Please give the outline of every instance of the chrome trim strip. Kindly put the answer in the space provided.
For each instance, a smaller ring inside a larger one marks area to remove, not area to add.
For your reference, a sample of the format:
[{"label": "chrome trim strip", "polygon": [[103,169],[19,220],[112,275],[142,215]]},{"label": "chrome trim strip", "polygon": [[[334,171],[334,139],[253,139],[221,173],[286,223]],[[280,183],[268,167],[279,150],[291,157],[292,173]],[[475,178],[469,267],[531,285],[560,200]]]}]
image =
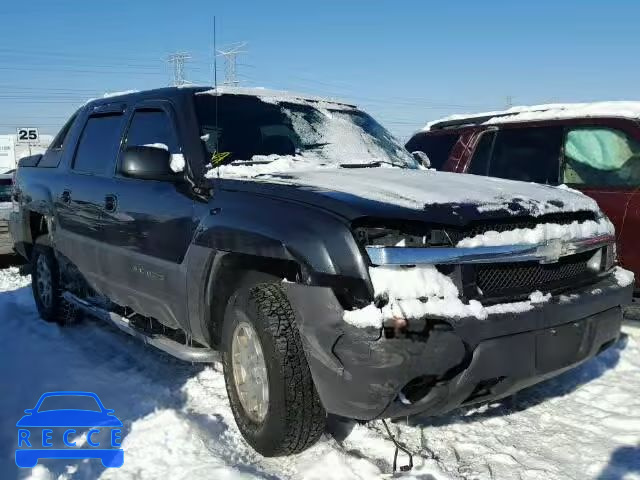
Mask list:
[{"label": "chrome trim strip", "polygon": [[546,241],[538,244],[520,245],[489,246],[469,248],[447,247],[389,247],[369,246],[365,247],[372,264],[379,265],[451,264],[498,263],[537,261],[541,263],[550,263],[557,262],[561,257],[599,248],[614,243],[616,238],[612,235],[602,235],[589,238],[569,241],[555,240]]}]

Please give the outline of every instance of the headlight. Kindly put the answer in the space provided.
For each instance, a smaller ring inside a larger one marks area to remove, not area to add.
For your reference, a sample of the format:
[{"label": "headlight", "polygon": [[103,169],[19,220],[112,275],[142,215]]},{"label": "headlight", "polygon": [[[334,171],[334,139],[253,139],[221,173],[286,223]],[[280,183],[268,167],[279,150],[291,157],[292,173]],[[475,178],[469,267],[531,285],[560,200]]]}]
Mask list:
[{"label": "headlight", "polygon": [[446,231],[442,228],[434,228],[429,225],[418,222],[404,222],[400,225],[392,224],[384,224],[380,221],[380,225],[356,225],[352,226],[354,235],[359,244],[363,246],[396,247],[423,247],[446,246],[454,246]]},{"label": "headlight", "polygon": [[414,247],[424,246],[426,241],[425,236],[419,236],[401,233],[400,231],[382,227],[359,227],[354,230],[354,234],[359,243],[364,246],[398,246],[403,247],[407,246]]}]

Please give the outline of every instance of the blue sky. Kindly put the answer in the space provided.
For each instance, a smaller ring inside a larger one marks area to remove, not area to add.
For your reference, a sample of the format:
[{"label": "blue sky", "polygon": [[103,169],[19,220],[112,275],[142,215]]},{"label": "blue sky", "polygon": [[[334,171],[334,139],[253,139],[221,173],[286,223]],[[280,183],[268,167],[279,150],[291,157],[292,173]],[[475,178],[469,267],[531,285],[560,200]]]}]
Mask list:
[{"label": "blue sky", "polygon": [[[166,56],[175,51],[189,51],[194,59],[186,66],[187,78],[197,83],[211,82],[212,18],[217,17],[219,47],[238,41],[247,41],[247,53],[240,56],[238,71],[243,85],[279,88],[343,98],[359,104],[402,138],[430,120],[444,115],[504,107],[509,95],[515,104],[561,101],[639,99],[640,57],[637,50],[640,1],[547,1],[525,2],[341,0],[306,1],[189,1],[49,1],[33,0],[29,2],[4,2],[0,16],[0,133],[15,133],[15,126],[39,126],[43,132],[54,133],[68,115],[86,99],[110,91],[166,86],[170,80]],[[223,73],[222,62],[218,62],[219,80]]]}]

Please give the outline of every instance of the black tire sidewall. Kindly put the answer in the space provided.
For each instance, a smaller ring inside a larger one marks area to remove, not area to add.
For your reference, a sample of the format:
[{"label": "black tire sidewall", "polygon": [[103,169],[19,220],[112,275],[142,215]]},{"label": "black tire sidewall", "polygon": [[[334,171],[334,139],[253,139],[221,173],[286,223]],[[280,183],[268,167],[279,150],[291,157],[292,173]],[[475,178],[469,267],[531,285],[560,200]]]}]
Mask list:
[{"label": "black tire sidewall", "polygon": [[[60,323],[58,315],[60,304],[60,299],[59,274],[57,262],[51,248],[43,245],[34,245],[31,263],[32,289],[35,303],[38,311],[42,319],[48,322]],[[46,307],[41,301],[37,283],[37,260],[42,256],[45,258],[51,273],[52,295],[51,307]]]},{"label": "black tire sidewall", "polygon": [[[250,288],[241,289],[232,296],[225,313],[225,320],[223,330],[223,363],[228,395],[232,411],[239,428],[247,441],[255,450],[266,456],[281,454],[278,447],[284,442],[287,432],[286,397],[285,391],[286,387],[281,370],[281,361],[278,350],[274,342],[274,337],[267,331],[267,327],[261,323],[262,318],[257,306],[251,297]],[[263,352],[268,375],[269,401],[267,413],[263,422],[259,424],[253,421],[247,416],[241,403],[235,387],[231,356],[232,335],[240,320],[249,321],[257,333]],[[235,313],[240,311],[244,318]]]}]

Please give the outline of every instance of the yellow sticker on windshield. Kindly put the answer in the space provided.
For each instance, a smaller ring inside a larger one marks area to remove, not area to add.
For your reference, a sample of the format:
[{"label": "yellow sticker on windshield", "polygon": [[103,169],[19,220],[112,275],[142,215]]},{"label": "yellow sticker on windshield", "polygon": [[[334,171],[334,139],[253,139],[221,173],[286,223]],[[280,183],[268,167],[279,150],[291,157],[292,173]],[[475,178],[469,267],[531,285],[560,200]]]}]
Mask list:
[{"label": "yellow sticker on windshield", "polygon": [[231,152],[217,152],[212,155],[211,162],[213,166],[216,166],[223,162],[230,154],[231,156]]}]

